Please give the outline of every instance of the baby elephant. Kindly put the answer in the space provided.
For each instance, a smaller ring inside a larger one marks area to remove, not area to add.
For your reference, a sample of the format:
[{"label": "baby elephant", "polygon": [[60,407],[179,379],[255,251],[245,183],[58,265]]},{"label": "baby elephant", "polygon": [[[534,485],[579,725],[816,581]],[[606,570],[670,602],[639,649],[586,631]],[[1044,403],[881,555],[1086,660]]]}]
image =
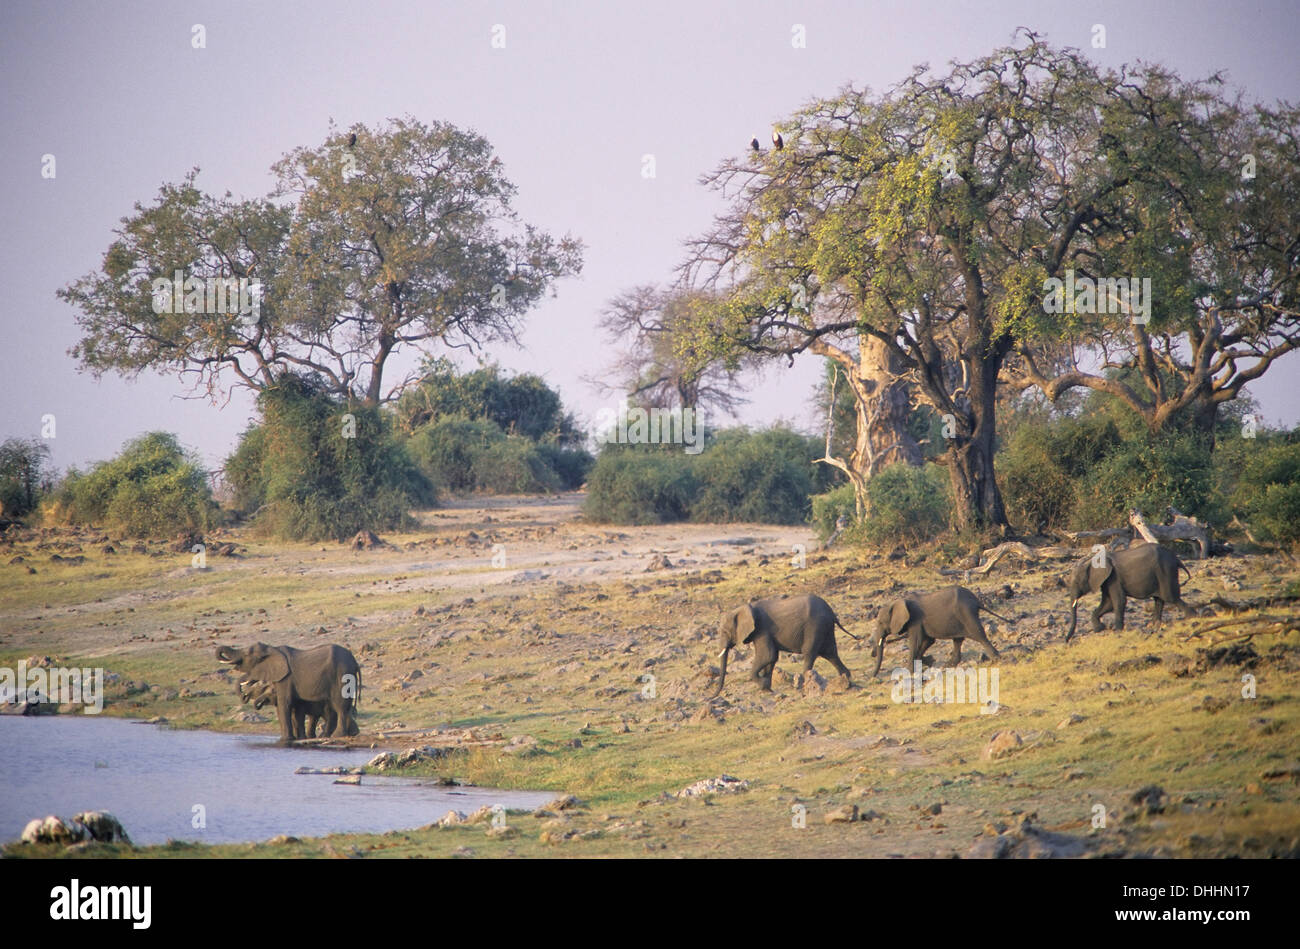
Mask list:
[{"label": "baby elephant", "polygon": [[878,674],[883,660],[883,643],[888,636],[907,632],[909,645],[909,667],[923,656],[930,645],[937,639],[952,639],[954,644],[952,665],[960,663],[962,641],[969,638],[984,647],[986,657],[998,658],[999,654],[988,639],[978,615],[981,608],[1004,621],[1009,621],[983,606],[972,592],[960,586],[954,586],[937,592],[920,595],[914,598],[900,598],[882,608],[877,615],[876,635],[873,650],[876,660],[873,676]]},{"label": "baby elephant", "polygon": [[810,671],[819,656],[828,660],[850,684],[852,676],[838,656],[834,630],[837,626],[856,639],[839,621],[831,607],[822,599],[814,595],[795,597],[774,597],[753,602],[727,613],[721,620],[717,636],[721,645],[721,676],[714,697],[721,694],[725,681],[729,650],[743,643],[754,643],[755,651],[752,675],[762,691],[770,691],[773,671],[781,651],[803,655],[803,671]]},{"label": "baby elephant", "polygon": [[1078,602],[1090,592],[1101,592],[1101,601],[1091,615],[1093,632],[1101,630],[1101,617],[1112,610],[1115,614],[1114,629],[1122,631],[1127,598],[1154,599],[1154,621],[1159,626],[1165,604],[1177,605],[1185,617],[1192,614],[1191,608],[1181,600],[1179,569],[1191,574],[1175,554],[1157,544],[1146,543],[1118,551],[1102,550],[1077,564],[1072,573],[1068,587],[1071,600],[1071,618],[1066,637],[1067,643],[1076,630]]}]

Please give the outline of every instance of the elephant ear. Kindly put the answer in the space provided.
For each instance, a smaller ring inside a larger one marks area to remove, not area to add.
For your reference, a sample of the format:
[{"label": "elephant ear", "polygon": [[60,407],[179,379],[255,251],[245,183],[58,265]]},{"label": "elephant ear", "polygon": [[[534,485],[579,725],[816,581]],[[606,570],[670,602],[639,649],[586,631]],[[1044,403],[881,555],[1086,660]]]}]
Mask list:
[{"label": "elephant ear", "polygon": [[892,606],[889,617],[889,626],[891,635],[897,635],[902,632],[907,625],[912,620],[914,613],[914,607],[910,600],[899,599]]},{"label": "elephant ear", "polygon": [[742,643],[746,644],[752,641],[757,634],[756,617],[752,605],[746,605],[737,611],[737,639]]},{"label": "elephant ear", "polygon": [[251,677],[267,682],[279,682],[289,675],[290,669],[286,657],[277,649],[273,649],[249,671]]},{"label": "elephant ear", "polygon": [[1092,592],[1098,592],[1114,572],[1113,558],[1108,555],[1105,559],[1105,566],[1098,568],[1089,561],[1088,572],[1089,586]]}]

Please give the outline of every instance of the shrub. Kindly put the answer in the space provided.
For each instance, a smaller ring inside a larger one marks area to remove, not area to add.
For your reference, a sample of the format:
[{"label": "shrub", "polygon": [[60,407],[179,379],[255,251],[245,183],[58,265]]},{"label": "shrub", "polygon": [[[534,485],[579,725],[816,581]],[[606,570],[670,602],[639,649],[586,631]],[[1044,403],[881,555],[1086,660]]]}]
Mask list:
[{"label": "shrub", "polygon": [[824,541],[834,533],[838,519],[845,515],[851,524],[856,516],[856,497],[852,483],[842,485],[828,492],[814,496],[811,500],[811,522],[819,540]]},{"label": "shrub", "polygon": [[742,427],[721,432],[694,460],[695,477],[699,485],[698,492],[691,506],[690,519],[700,522],[798,523],[806,521],[810,508],[810,496],[814,490],[812,458],[817,455],[813,441],[788,429],[773,428],[753,433]]},{"label": "shrub", "polygon": [[1231,499],[1233,508],[1250,526],[1257,539],[1295,545],[1300,539],[1300,442],[1277,438],[1261,445],[1249,455]]},{"label": "shrub", "polygon": [[214,524],[219,516],[207,482],[206,472],[171,433],[153,432],[127,442],[118,457],[96,465],[88,472],[70,471],[57,491],[55,510],[66,523],[106,525],[130,536],[147,537],[169,536],[182,531],[204,531]]},{"label": "shrub", "polygon": [[484,491],[494,493],[547,493],[580,486],[592,460],[586,451],[564,447],[554,440],[538,443],[520,435],[509,435],[490,419],[454,415],[443,417],[422,426],[408,440],[409,451],[419,467],[430,479],[455,491]]},{"label": "shrub", "polygon": [[639,525],[686,520],[698,490],[690,457],[679,451],[642,450],[608,446],[597,458],[588,478],[588,492],[583,511],[589,519],[599,522]]},{"label": "shrub", "polygon": [[262,423],[247,430],[226,469],[242,510],[255,514],[255,526],[270,535],[288,539],[317,540],[332,538],[341,541],[362,530],[389,530],[411,525],[410,507],[436,504],[436,490],[432,482],[418,469],[393,431],[389,415],[374,408],[347,405],[334,401],[309,380],[287,377],[258,396]]},{"label": "shrub", "polygon": [[946,528],[952,508],[950,483],[940,466],[929,464],[917,467],[898,462],[882,470],[869,480],[866,487],[870,514],[862,528],[864,538],[874,543],[913,542],[934,537]]},{"label": "shrub", "polygon": [[53,477],[49,464],[49,449],[43,442],[35,438],[26,439],[10,438],[0,445],[0,514],[12,518],[24,516],[37,509],[42,498],[51,490]]}]

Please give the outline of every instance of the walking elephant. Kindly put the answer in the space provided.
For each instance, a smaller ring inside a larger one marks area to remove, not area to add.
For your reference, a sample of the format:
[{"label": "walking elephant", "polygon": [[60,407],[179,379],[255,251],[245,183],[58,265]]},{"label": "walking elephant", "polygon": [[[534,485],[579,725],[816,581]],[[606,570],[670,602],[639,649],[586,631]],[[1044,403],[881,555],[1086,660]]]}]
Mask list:
[{"label": "walking elephant", "polygon": [[359,665],[350,651],[336,644],[301,650],[287,646],[271,646],[258,642],[247,648],[221,646],[215,651],[219,661],[232,665],[245,675],[240,691],[260,691],[258,683],[271,685],[280,722],[281,742],[293,740],[295,709],[299,715],[305,714],[309,703],[318,703],[326,714],[329,736],[340,737],[357,733],[354,710],[360,699],[361,679]]},{"label": "walking elephant", "polygon": [[1090,592],[1101,592],[1101,601],[1091,615],[1091,625],[1094,632],[1102,628],[1101,617],[1112,610],[1115,615],[1114,629],[1122,631],[1127,598],[1154,599],[1153,615],[1156,625],[1160,625],[1165,604],[1177,605],[1185,616],[1192,615],[1192,609],[1181,599],[1179,569],[1186,571],[1190,580],[1191,574],[1175,554],[1158,544],[1144,544],[1113,552],[1104,548],[1076,565],[1071,575],[1068,587],[1071,600],[1071,618],[1066,637],[1067,643],[1076,630],[1078,602]]},{"label": "walking elephant", "polygon": [[872,649],[876,662],[872,675],[878,675],[883,659],[883,644],[888,636],[906,634],[909,642],[909,667],[922,657],[932,643],[940,639],[952,639],[954,646],[951,664],[960,663],[962,641],[968,638],[980,644],[988,658],[998,659],[999,654],[987,637],[979,617],[980,608],[1005,621],[1011,622],[986,608],[971,591],[958,585],[938,591],[909,598],[900,598],[881,608],[877,615],[875,641]]},{"label": "walking elephant", "polygon": [[819,656],[828,660],[850,684],[851,675],[838,656],[834,631],[837,626],[856,639],[839,621],[831,607],[820,597],[807,595],[795,597],[774,597],[753,602],[727,613],[720,622],[718,637],[721,647],[721,674],[718,686],[712,697],[721,694],[725,681],[729,651],[742,643],[754,643],[755,651],[752,675],[762,691],[770,691],[773,672],[781,651],[802,654],[804,672],[810,671]]}]

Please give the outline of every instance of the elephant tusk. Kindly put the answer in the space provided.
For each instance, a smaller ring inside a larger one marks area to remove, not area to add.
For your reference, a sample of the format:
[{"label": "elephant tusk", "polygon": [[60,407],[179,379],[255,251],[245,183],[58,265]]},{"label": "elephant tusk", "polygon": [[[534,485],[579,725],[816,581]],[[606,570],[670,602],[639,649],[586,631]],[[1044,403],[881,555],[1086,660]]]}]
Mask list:
[{"label": "elephant tusk", "polygon": [[728,650],[727,649],[723,649],[718,655],[719,660],[720,659],[722,658],[727,654]]}]

